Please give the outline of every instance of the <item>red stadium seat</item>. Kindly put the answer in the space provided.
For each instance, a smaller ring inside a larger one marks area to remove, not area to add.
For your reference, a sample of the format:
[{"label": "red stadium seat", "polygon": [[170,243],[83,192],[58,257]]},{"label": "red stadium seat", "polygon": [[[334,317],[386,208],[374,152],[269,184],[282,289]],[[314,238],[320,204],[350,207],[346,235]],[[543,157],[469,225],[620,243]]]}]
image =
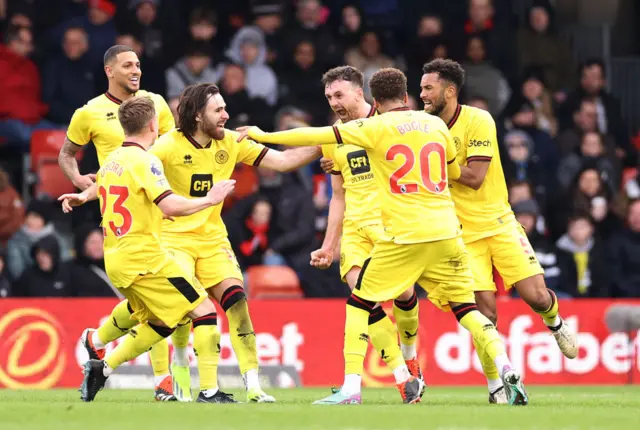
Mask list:
[{"label": "red stadium seat", "polygon": [[301,289],[299,280],[295,272],[290,268],[286,266],[252,266],[247,270],[249,283],[248,290],[250,298],[258,299],[273,298],[302,298],[303,294]]},{"label": "red stadium seat", "polygon": [[621,183],[622,187],[624,187],[628,181],[632,180],[638,176],[638,169],[636,168],[625,168],[622,173],[622,179]]},{"label": "red stadium seat", "polygon": [[224,209],[227,210],[237,201],[242,199],[258,191],[259,184],[258,175],[255,167],[242,164],[237,164],[231,177],[231,179],[236,180],[236,185],[233,194],[226,198],[224,204]]},{"label": "red stadium seat", "polygon": [[35,195],[38,197],[45,194],[49,195],[51,198],[56,199],[62,194],[75,192],[75,188],[71,182],[65,176],[58,164],[57,158],[41,158],[38,166],[35,172],[37,177],[37,181],[35,189]]},{"label": "red stadium seat", "polygon": [[[53,157],[57,158],[66,136],[66,131],[62,130],[37,130],[32,133],[30,153],[31,155],[31,168],[35,173],[40,163],[40,159],[43,157]],[[76,157],[79,161],[82,155],[82,151],[79,151]]]}]

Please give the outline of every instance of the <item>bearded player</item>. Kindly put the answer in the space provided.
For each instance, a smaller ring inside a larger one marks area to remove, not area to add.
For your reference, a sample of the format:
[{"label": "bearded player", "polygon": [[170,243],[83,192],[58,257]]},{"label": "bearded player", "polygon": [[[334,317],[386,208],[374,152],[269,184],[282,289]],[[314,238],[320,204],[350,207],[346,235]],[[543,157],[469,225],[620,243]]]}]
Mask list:
[{"label": "bearded player", "polygon": [[[124,133],[118,117],[118,109],[122,102],[136,95],[149,96],[154,102],[159,120],[159,133],[162,135],[175,127],[173,116],[165,100],[161,96],[139,89],[142,72],[139,59],[131,47],[116,45],[107,50],[104,56],[104,69],[108,79],[108,88],[105,93],[91,100],[84,106],[76,110],[71,120],[65,141],[59,155],[59,165],[65,174],[77,188],[84,190],[92,185],[96,175],[80,175],[75,155],[83,146],[92,141],[96,149],[100,166],[111,152],[120,147],[124,138]],[[82,341],[91,359],[101,359],[104,355],[104,346],[111,341],[127,333],[137,322],[131,318],[133,310],[125,299],[115,307],[109,318],[109,323],[104,325],[98,331],[89,329],[82,334]],[[173,392],[173,381],[169,371],[169,361],[168,342],[164,339],[150,350],[150,358],[154,373],[155,399],[159,401],[176,401]],[[186,355],[191,325],[177,328],[172,337],[174,347],[180,355]]]},{"label": "bearded player", "polygon": [[[332,160],[331,183],[333,192],[329,207],[328,224],[322,247],[311,254],[311,265],[325,270],[332,264],[334,251],[341,239],[340,269],[342,280],[346,282],[353,291],[365,261],[371,252],[374,244],[383,234],[377,187],[366,150],[355,145],[323,145],[322,150],[323,160]],[[369,333],[372,344],[392,371],[398,383],[402,381],[405,363],[413,377],[422,378],[415,346],[418,329],[418,300],[412,287],[394,301],[393,312],[401,338],[402,357],[398,348],[396,327],[380,306],[375,308],[369,318]],[[371,117],[377,114],[376,109],[365,100],[363,92],[364,80],[362,72],[351,66],[340,66],[327,71],[322,78],[325,89],[325,96],[331,108],[340,118],[336,124],[347,123],[352,120]],[[336,392],[336,398],[327,399],[327,403],[342,401]]]},{"label": "bearded player", "polygon": [[[560,317],[557,299],[554,293],[546,287],[542,270],[524,230],[516,220],[508,201],[508,195],[499,155],[495,123],[488,112],[458,103],[457,99],[465,79],[464,69],[455,61],[438,59],[424,65],[421,83],[421,96],[425,111],[441,118],[450,130],[457,147],[457,161],[461,166],[461,175],[450,187],[457,214],[463,227],[463,238],[469,252],[471,269],[474,279],[476,301],[481,312],[496,325],[497,321],[495,287],[492,274],[494,265],[503,278],[507,289],[514,287],[520,296],[542,319],[553,335],[562,353],[568,358],[575,358],[578,352],[577,335]],[[506,403],[502,381],[493,362],[474,338],[474,343],[488,382],[490,403]]]},{"label": "bearded player", "polygon": [[[343,397],[342,404],[360,403],[361,374],[368,343],[368,318],[376,304],[397,297],[418,282],[426,289],[430,301],[443,311],[452,310],[459,323],[468,330],[494,362],[503,381],[510,404],[528,404],[528,398],[518,373],[512,368],[503,343],[493,323],[477,310],[473,289],[473,279],[454,206],[448,187],[449,178],[458,179],[461,173],[456,157],[455,145],[446,124],[440,118],[421,112],[412,112],[407,106],[406,77],[398,69],[381,69],[371,77],[370,86],[376,109],[383,115],[329,127],[311,128],[305,127],[278,133],[265,133],[253,126],[242,132],[257,142],[302,146],[338,144],[354,144],[366,149],[374,171],[380,197],[384,236],[375,243],[370,257],[365,262],[351,297],[347,301],[345,331],[345,383],[340,390]],[[407,373],[399,388],[405,403],[419,403],[423,382]]]}]

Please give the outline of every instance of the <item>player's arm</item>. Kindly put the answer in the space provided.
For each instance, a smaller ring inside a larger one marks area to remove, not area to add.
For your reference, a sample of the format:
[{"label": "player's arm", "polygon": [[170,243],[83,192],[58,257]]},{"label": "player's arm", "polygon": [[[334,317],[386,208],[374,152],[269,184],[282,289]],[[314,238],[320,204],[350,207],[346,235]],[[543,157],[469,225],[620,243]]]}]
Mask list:
[{"label": "player's arm", "polygon": [[175,128],[175,120],[170,108],[168,104],[162,96],[158,95],[155,101],[155,105],[158,112],[159,124],[159,135],[161,136],[174,128]]},{"label": "player's arm", "polygon": [[329,204],[328,223],[324,239],[321,248],[311,253],[311,265],[321,269],[326,269],[330,267],[333,262],[333,254],[335,251],[342,234],[343,223],[346,206],[345,200],[344,179],[339,172],[331,175],[332,196]]},{"label": "player's arm", "polygon": [[196,213],[209,207],[217,205],[223,202],[227,195],[231,193],[235,187],[235,180],[224,180],[215,184],[207,194],[207,196],[193,199],[189,199],[175,194],[169,189],[154,199],[154,203],[159,207],[163,214],[169,217],[180,216],[187,216]]},{"label": "player's arm", "polygon": [[261,161],[260,165],[267,168],[281,172],[289,172],[295,170],[308,164],[320,157],[323,153],[319,147],[304,147],[302,148],[296,148],[283,151],[272,150],[268,150]]},{"label": "player's arm", "polygon": [[497,134],[494,120],[487,112],[485,114],[477,118],[470,134],[470,140],[467,144],[467,154],[466,165],[461,165],[461,175],[457,182],[477,190],[482,186],[495,150],[497,150]]},{"label": "player's arm", "polygon": [[449,181],[455,181],[460,179],[461,173],[461,166],[456,162],[456,158],[457,152],[452,136],[447,128],[442,128],[445,144],[445,151],[447,166],[447,175]]},{"label": "player's arm", "polygon": [[97,199],[97,183],[91,183],[93,184],[80,193],[76,193],[64,194],[57,199],[62,203],[62,209],[64,213],[69,213],[73,211],[73,207],[81,206],[87,202]]},{"label": "player's arm", "polygon": [[75,157],[78,151],[91,140],[89,126],[90,120],[85,110],[81,108],[75,111],[68,128],[63,146],[60,151],[58,159],[59,165],[66,177],[72,182],[74,186],[82,190],[88,189],[95,180],[95,175],[91,174],[85,175],[80,174],[77,161]]}]

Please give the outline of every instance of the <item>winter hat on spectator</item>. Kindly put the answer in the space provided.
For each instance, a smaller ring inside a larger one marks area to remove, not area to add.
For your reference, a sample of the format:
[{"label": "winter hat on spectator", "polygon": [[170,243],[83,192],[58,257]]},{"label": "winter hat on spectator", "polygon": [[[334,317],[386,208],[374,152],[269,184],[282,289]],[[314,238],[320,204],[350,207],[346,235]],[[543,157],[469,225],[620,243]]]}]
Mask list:
[{"label": "winter hat on spectator", "polygon": [[89,7],[98,9],[102,11],[111,17],[115,15],[116,10],[116,6],[109,0],[89,0]]},{"label": "winter hat on spectator", "polygon": [[536,201],[532,199],[528,200],[525,200],[515,204],[512,208],[515,215],[525,214],[529,214],[537,217],[539,214],[539,209],[538,205]]},{"label": "winter hat on spectator", "polygon": [[50,204],[46,202],[38,199],[32,199],[27,207],[26,214],[32,213],[36,214],[40,216],[44,219],[45,224],[49,222],[51,218],[51,209]]},{"label": "winter hat on spectator", "polygon": [[516,129],[517,130],[512,130],[507,133],[504,138],[505,146],[510,139],[516,138],[524,141],[526,144],[530,154],[532,154],[534,149],[534,142],[530,135],[524,131]]},{"label": "winter hat on spectator", "polygon": [[129,4],[129,8],[131,9],[135,9],[140,5],[144,3],[152,3],[153,6],[158,7],[160,3],[160,0],[130,0]]},{"label": "winter hat on spectator", "polygon": [[255,0],[251,8],[251,12],[254,17],[264,16],[271,15],[278,15],[282,14],[284,8],[281,0]]}]

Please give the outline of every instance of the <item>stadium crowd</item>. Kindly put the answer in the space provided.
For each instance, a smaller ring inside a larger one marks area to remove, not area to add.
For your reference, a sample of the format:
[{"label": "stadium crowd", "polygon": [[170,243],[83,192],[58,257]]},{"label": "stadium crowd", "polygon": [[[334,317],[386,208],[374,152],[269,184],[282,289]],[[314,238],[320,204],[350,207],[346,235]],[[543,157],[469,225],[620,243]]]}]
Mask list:
[{"label": "stadium crowd", "polygon": [[[467,73],[462,102],[488,110],[496,120],[511,204],[545,270],[546,284],[564,297],[640,297],[640,183],[628,173],[638,166],[638,155],[618,101],[606,90],[607,72],[602,58],[575,63],[571,45],[557,32],[556,13],[550,0],[530,0],[528,12],[518,21],[509,0],[465,0],[442,2],[385,0],[372,1],[264,0],[205,1],[187,0],[0,0],[3,40],[0,50],[0,144],[4,169],[0,175],[0,296],[112,296],[116,294],[105,273],[97,202],[74,211],[70,230],[61,219],[59,207],[41,195],[24,204],[18,190],[26,172],[20,172],[22,154],[29,154],[31,132],[40,129],[65,129],[75,110],[107,88],[101,55],[114,43],[132,46],[142,61],[142,88],[163,95],[175,113],[179,93],[191,83],[210,82],[219,84],[231,117],[228,128],[251,124],[266,130],[284,130],[305,125],[325,125],[336,121],[324,97],[320,76],[327,69],[344,63],[357,67],[369,78],[378,68],[394,66],[406,71],[412,109],[421,109],[419,84],[422,65],[433,58],[452,58],[462,63]],[[318,162],[297,172],[286,174],[242,166],[243,191],[225,203],[224,218],[235,253],[243,270],[253,265],[288,265],[296,271],[306,297],[348,296],[349,290],[339,279],[337,263],[325,272],[309,266],[309,253],[321,244],[331,193],[329,183]],[[87,147],[80,166],[83,173],[98,171],[95,149]]]}]

